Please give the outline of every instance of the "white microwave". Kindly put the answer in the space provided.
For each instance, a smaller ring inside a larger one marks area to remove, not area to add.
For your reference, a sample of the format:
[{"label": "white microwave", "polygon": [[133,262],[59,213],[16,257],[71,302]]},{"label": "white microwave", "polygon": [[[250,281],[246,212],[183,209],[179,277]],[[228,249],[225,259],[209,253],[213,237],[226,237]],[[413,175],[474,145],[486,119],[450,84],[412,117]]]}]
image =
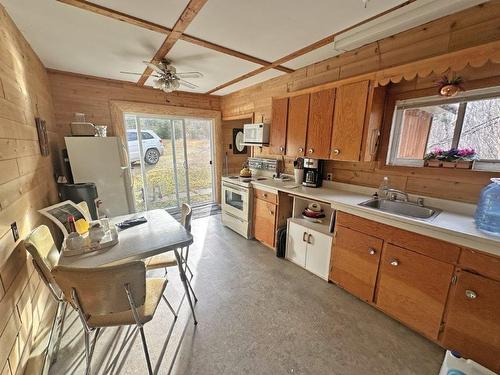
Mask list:
[{"label": "white microwave", "polygon": [[259,123],[253,124],[244,124],[243,143],[248,144],[263,145],[269,143],[269,124]]}]

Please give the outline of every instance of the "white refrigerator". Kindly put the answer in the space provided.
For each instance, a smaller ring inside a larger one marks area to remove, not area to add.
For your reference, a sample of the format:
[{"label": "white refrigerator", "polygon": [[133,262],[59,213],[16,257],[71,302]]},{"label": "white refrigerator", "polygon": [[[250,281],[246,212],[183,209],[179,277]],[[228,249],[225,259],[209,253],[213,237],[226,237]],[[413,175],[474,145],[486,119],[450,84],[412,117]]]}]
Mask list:
[{"label": "white refrigerator", "polygon": [[134,212],[134,205],[131,186],[130,170],[130,166],[127,160],[127,150],[119,138],[115,137],[65,137],[65,141],[72,173],[73,177],[75,183],[92,182],[96,184],[98,196],[102,203],[102,209],[107,216],[112,217],[129,213]]}]

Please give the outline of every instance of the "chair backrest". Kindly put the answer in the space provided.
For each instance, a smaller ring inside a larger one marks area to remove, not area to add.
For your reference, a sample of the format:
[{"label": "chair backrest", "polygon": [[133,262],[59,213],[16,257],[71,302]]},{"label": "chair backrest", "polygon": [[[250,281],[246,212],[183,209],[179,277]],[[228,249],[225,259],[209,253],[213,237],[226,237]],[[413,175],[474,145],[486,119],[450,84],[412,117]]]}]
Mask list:
[{"label": "chair backrest", "polygon": [[37,270],[41,271],[44,280],[48,283],[55,284],[54,280],[52,276],[51,271],[58,262],[60,253],[54,242],[53,238],[49,229],[46,225],[41,225],[32,231],[24,241],[25,247],[32,257],[37,266]]},{"label": "chair backrest", "polygon": [[127,263],[111,266],[92,268],[78,268],[62,266],[56,266],[52,271],[54,278],[68,300],[76,307],[76,303],[72,299],[72,290],[74,289],[78,297],[78,302],[84,314],[91,315],[101,315],[126,311],[131,310],[125,289],[125,284],[129,286],[136,307],[142,306],[145,302],[146,280],[146,273],[145,264],[141,261],[134,261]]},{"label": "chair backrest", "polygon": [[191,228],[192,210],[191,206],[185,203],[183,203],[181,209],[181,223],[187,231],[191,232]]}]

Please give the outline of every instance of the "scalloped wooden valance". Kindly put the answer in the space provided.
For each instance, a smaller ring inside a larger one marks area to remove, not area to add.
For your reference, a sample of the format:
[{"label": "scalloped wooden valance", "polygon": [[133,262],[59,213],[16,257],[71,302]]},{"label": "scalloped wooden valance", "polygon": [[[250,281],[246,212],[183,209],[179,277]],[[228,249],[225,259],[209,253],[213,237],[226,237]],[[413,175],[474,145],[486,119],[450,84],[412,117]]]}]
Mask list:
[{"label": "scalloped wooden valance", "polygon": [[440,75],[449,70],[456,72],[463,70],[465,67],[470,66],[475,68],[483,66],[489,62],[496,63],[500,63],[500,40],[482,45],[448,53],[444,55],[437,56],[398,66],[381,70],[374,73],[375,80],[379,85],[384,86],[391,82],[397,83],[404,79],[409,81],[418,77],[422,78],[427,77],[432,74]]}]

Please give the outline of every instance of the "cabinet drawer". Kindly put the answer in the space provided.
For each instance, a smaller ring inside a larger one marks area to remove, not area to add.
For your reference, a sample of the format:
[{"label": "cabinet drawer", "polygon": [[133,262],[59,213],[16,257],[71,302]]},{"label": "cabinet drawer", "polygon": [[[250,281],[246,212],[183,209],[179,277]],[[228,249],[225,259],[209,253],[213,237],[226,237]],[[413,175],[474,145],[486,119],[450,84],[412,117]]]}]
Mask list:
[{"label": "cabinet drawer", "polygon": [[277,194],[268,192],[263,190],[255,189],[254,190],[254,196],[255,198],[263,200],[270,203],[277,204],[278,200],[278,198]]},{"label": "cabinet drawer", "polygon": [[491,256],[471,249],[463,249],[460,258],[459,263],[460,267],[469,270],[473,271],[487,277],[500,281],[500,257]]},{"label": "cabinet drawer", "polygon": [[500,322],[498,315],[500,308],[500,282],[494,281],[481,276],[472,274],[468,272],[459,272],[456,284],[452,287],[447,309],[446,322],[443,338],[443,344],[446,348],[458,351],[463,356],[474,360],[500,374]]},{"label": "cabinet drawer", "polygon": [[430,338],[437,340],[439,332],[447,296],[451,282],[454,266],[387,243],[383,249],[380,263],[379,278],[375,300],[377,306],[382,310]]},{"label": "cabinet drawer", "polygon": [[429,237],[397,228],[353,215],[337,211],[337,224],[383,239],[386,242],[411,250],[429,257],[449,263],[457,263],[460,253],[460,247],[456,245]]},{"label": "cabinet drawer", "polygon": [[270,247],[274,247],[275,234],[276,230],[275,226],[276,220],[276,210],[277,206],[273,204],[257,198],[254,202],[254,214],[253,218],[254,224],[254,237],[258,240],[262,242]]},{"label": "cabinet drawer", "polygon": [[342,287],[356,296],[366,301],[372,302],[377,275],[379,262],[383,241],[379,239],[341,226],[337,226],[335,236],[334,245],[332,249],[330,279]]}]

